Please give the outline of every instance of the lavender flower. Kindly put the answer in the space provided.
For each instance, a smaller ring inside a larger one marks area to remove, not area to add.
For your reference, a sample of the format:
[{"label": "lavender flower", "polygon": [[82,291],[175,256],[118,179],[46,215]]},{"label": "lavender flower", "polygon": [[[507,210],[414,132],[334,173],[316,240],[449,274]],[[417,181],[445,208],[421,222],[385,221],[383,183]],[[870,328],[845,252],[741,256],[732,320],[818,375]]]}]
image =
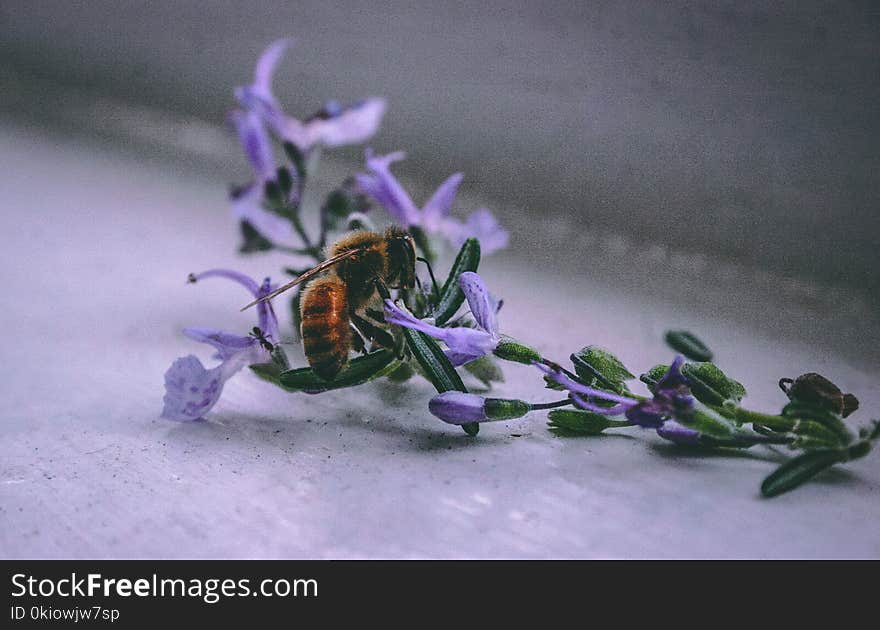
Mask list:
[{"label": "lavender flower", "polygon": [[496,317],[496,305],[480,276],[473,272],[463,272],[459,281],[478,328],[460,327],[441,328],[418,318],[397,306],[389,299],[385,299],[385,318],[387,322],[420,331],[444,342],[448,347],[446,355],[454,366],[459,366],[492,352],[501,340]]},{"label": "lavender flower", "polygon": [[435,396],[429,403],[429,409],[432,414],[444,421],[451,424],[461,425],[476,422],[504,420],[522,417],[532,409],[532,405],[522,400],[512,399],[488,398],[475,394],[456,391],[448,391]]},{"label": "lavender flower", "polygon": [[[212,369],[206,369],[197,357],[191,355],[175,360],[165,374],[165,393],[162,417],[174,420],[194,420],[200,418],[211,409],[220,397],[224,383],[246,365],[270,361],[271,357],[262,340],[253,335],[244,336],[215,329],[197,327],[184,329],[184,334],[190,338],[213,346],[217,351],[215,357],[222,362]],[[270,293],[273,288],[268,277],[260,286],[246,275],[230,270],[216,269],[189,276],[191,282],[211,277],[222,277],[237,282],[247,288],[256,299]],[[258,304],[258,328],[263,339],[271,343],[280,339],[277,319],[270,301]]]},{"label": "lavender flower", "polygon": [[460,248],[468,238],[475,238],[480,241],[481,251],[488,254],[507,247],[509,243],[509,233],[498,222],[494,215],[486,207],[472,212],[463,223],[454,220],[450,220],[451,225],[447,226],[447,234],[449,239],[454,247]]},{"label": "lavender flower", "polygon": [[430,234],[439,234],[459,247],[469,236],[480,239],[482,254],[488,254],[507,246],[509,238],[507,231],[502,228],[489,210],[482,209],[472,213],[464,223],[449,216],[459,186],[464,176],[460,173],[453,174],[442,183],[421,209],[417,208],[409,195],[389,169],[392,164],[405,158],[405,153],[400,151],[381,156],[374,155],[371,149],[367,149],[365,155],[367,169],[371,172],[357,174],[356,178],[361,191],[372,198],[388,211],[395,223],[407,228],[415,226]]},{"label": "lavender flower", "polygon": [[480,422],[487,419],[484,408],[485,398],[480,395],[455,391],[450,391],[439,394],[429,401],[429,409],[432,414],[450,424],[464,424],[472,422]]},{"label": "lavender flower", "polygon": [[700,432],[683,425],[671,419],[664,422],[661,426],[656,429],[657,434],[664,439],[679,444],[689,446],[696,446],[701,444],[701,436]]},{"label": "lavender flower", "polygon": [[[633,423],[646,428],[659,428],[670,418],[687,419],[693,411],[694,401],[681,370],[684,358],[680,355],[675,358],[667,373],[658,381],[653,399],[641,401],[631,397],[616,394],[584,385],[575,381],[559,370],[536,362],[537,367],[570,392],[571,397],[578,406],[584,409],[605,415],[624,415]],[[584,397],[615,403],[610,407],[602,406],[585,399]]]},{"label": "lavender flower", "polygon": [[236,88],[235,95],[243,108],[258,115],[282,140],[292,142],[304,154],[316,146],[334,147],[365,142],[375,134],[380,124],[386,108],[385,100],[378,98],[369,98],[359,102],[348,108],[342,108],[334,101],[330,101],[318,113],[303,121],[286,115],[272,89],[272,82],[277,65],[290,43],[290,39],[282,39],[274,42],[265,49],[257,62],[253,84]]},{"label": "lavender flower", "polygon": [[275,179],[275,170],[271,144],[262,119],[256,113],[237,110],[230,114],[229,120],[235,128],[242,147],[254,171],[255,179],[249,184],[235,191],[232,195],[233,211],[236,217],[247,222],[265,238],[274,243],[282,243],[289,242],[293,232],[291,224],[288,220],[265,208],[264,193],[266,182]]}]

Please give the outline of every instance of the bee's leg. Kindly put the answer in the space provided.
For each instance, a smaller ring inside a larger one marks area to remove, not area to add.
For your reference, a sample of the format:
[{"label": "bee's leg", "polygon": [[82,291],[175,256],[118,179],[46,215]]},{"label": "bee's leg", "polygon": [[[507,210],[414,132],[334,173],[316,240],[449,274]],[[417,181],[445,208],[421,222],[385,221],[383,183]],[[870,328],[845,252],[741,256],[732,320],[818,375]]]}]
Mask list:
[{"label": "bee's leg", "polygon": [[363,336],[356,326],[352,323],[350,323],[351,335],[351,347],[355,352],[365,354],[367,353],[366,342]]},{"label": "bee's leg", "polygon": [[365,319],[354,313],[350,313],[351,319],[354,324],[357,328],[369,341],[374,342],[385,348],[394,349],[395,345],[393,337],[386,331],[382,329]]}]

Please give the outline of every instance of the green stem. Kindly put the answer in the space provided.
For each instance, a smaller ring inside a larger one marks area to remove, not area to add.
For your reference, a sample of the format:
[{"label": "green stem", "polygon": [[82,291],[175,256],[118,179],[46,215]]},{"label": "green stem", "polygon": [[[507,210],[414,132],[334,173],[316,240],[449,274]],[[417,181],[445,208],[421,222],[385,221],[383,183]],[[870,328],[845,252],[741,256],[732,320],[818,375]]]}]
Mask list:
[{"label": "green stem", "polygon": [[295,230],[302,240],[305,245],[305,252],[317,259],[320,260],[321,255],[320,248],[313,244],[310,238],[305,230],[300,218],[298,211],[290,214],[291,221]]},{"label": "green stem", "polygon": [[552,402],[544,403],[534,403],[530,404],[531,409],[532,411],[537,410],[549,409],[561,407],[573,404],[570,399],[567,398],[562,400]]},{"label": "green stem", "polygon": [[[738,423],[743,424],[751,423],[767,427],[776,431],[789,431],[795,426],[795,421],[789,418],[777,415],[766,414],[749,410],[738,406],[734,411],[733,419]],[[712,407],[717,411],[726,417],[730,417],[729,412],[722,412],[720,407]]]}]

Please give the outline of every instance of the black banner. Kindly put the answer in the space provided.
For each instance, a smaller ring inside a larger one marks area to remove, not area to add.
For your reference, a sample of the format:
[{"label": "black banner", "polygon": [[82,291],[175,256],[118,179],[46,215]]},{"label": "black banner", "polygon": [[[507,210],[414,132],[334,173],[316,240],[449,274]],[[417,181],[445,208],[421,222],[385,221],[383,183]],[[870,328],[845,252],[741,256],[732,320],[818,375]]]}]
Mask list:
[{"label": "black banner", "polygon": [[468,561],[4,561],[3,566],[5,602],[0,627],[13,628],[26,625],[109,624],[117,627],[198,619],[200,623],[251,623],[258,620],[323,621],[350,619],[353,613],[369,620],[389,619],[416,608],[432,619],[436,616],[451,618],[473,608],[497,618],[516,616],[526,609],[546,607],[554,616],[562,609],[581,609],[585,618],[607,610],[619,621],[655,605],[657,611],[687,611],[699,603],[738,608],[746,602],[736,592],[771,593],[777,602],[788,590],[801,602],[809,601],[810,591],[821,583],[810,578],[821,573],[823,597],[827,602],[829,580],[841,588],[844,563],[580,562]]}]

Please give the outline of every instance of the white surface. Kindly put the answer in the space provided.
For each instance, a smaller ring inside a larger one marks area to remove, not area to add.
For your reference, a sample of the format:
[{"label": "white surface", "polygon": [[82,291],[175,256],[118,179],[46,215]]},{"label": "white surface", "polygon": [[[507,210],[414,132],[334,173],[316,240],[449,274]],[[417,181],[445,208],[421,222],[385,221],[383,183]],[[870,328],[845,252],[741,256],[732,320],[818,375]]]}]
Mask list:
[{"label": "white surface", "polygon": [[[880,557],[880,456],[874,454],[772,502],[758,498],[759,483],[783,457],[767,449],[739,454],[684,455],[644,430],[590,439],[561,439],[548,433],[541,413],[520,421],[485,426],[476,440],[428,415],[429,384],[414,381],[405,387],[382,383],[318,397],[285,394],[244,373],[229,382],[221,401],[205,422],[183,424],[160,420],[163,372],[174,358],[194,351],[206,360],[209,352],[178,333],[185,325],[208,325],[246,331],[253,315],[237,311],[246,297],[239,288],[220,281],[185,286],[186,272],[230,264],[258,275],[277,272],[279,260],[268,256],[235,261],[236,232],[224,200],[224,182],[163,163],[139,161],[123,153],[38,132],[0,127],[3,254],[2,280],[3,413],[0,464],[0,557],[35,557]],[[633,369],[644,369],[669,356],[660,337],[671,323],[693,328],[713,345],[723,366],[746,382],[751,407],[773,411],[783,402],[774,380],[817,368],[860,396],[864,410],[880,406],[874,319],[861,332],[841,331],[852,353],[830,356],[827,331],[841,324],[825,311],[788,307],[816,346],[775,340],[762,329],[735,322],[761,314],[773,320],[775,305],[738,300],[712,318],[645,293],[623,293],[581,274],[557,268],[546,254],[526,263],[511,256],[486,261],[483,272],[493,291],[505,299],[501,326],[561,360],[573,347],[594,342],[615,349]],[[528,368],[508,365],[506,390],[544,401],[551,398]]]}]

